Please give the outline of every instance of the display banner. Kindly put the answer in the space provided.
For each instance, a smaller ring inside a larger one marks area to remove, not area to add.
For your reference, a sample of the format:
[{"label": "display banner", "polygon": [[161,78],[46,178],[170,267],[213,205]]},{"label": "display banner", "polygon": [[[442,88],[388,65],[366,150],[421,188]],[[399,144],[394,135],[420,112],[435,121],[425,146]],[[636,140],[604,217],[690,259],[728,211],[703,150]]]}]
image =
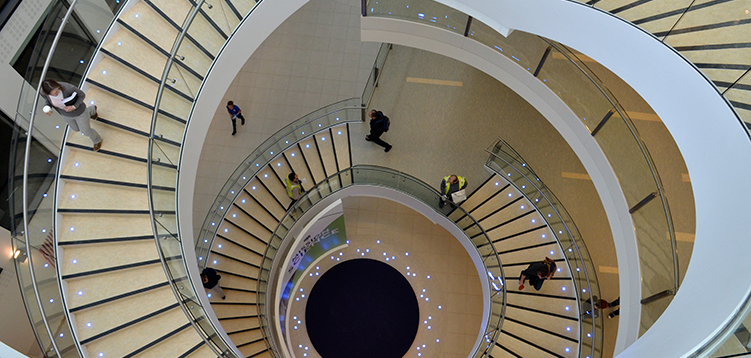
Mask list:
[{"label": "display banner", "polygon": [[286,337],[286,326],[285,322],[292,292],[310,266],[331,251],[346,245],[347,239],[341,200],[337,200],[316,216],[302,231],[295,243],[294,249],[290,254],[291,259],[285,262],[284,271],[281,279],[283,283],[279,304],[279,321],[283,336]]}]

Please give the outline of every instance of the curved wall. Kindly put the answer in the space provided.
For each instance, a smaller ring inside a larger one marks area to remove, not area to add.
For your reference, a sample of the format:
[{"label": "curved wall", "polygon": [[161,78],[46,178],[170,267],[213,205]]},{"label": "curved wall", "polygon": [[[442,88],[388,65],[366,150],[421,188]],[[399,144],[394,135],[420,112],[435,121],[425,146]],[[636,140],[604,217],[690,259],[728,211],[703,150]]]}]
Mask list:
[{"label": "curved wall", "polygon": [[[516,29],[545,37],[572,47],[604,65],[634,88],[650,105],[663,120],[681,151],[691,176],[696,206],[696,233],[694,253],[680,291],[664,314],[644,336],[624,351],[623,356],[686,356],[734,316],[743,300],[751,291],[751,280],[735,281],[733,285],[721,284],[722,295],[706,285],[714,279],[727,276],[725,265],[719,263],[734,262],[734,269],[743,271],[751,269],[751,261],[747,260],[745,253],[751,249],[751,241],[743,240],[751,225],[743,214],[749,207],[744,195],[738,195],[737,178],[751,177],[751,148],[747,134],[732,109],[700,72],[674,51],[638,28],[601,11],[572,2],[557,0],[542,0],[531,2],[508,0],[437,0],[462,11],[497,29]],[[198,158],[213,114],[227,88],[243,64],[273,30],[307,1],[301,0],[264,1],[253,11],[253,21],[247,21],[238,29],[206,78],[186,134],[186,143],[181,160],[178,197],[180,208],[191,208]],[[181,235],[193,236],[190,210],[180,210]],[[630,323],[620,328],[616,352],[623,350],[634,337],[628,336]],[[698,320],[695,313],[700,308],[703,314]],[[581,144],[592,152],[600,149]],[[622,291],[628,292],[630,288],[621,286]],[[616,246],[631,244],[623,241]]]},{"label": "curved wall", "polygon": [[[751,158],[751,148],[746,130],[730,106],[714,87],[694,66],[673,50],[642,30],[611,15],[575,2],[554,0],[528,2],[509,0],[436,0],[462,11],[497,29],[511,28],[543,36],[572,47],[602,64],[629,84],[643,97],[661,118],[675,140],[683,156],[690,174],[696,204],[696,234],[693,254],[681,288],[669,307],[651,329],[634,344],[626,349],[627,342],[621,338],[622,326],[615,352],[624,350],[622,356],[635,357],[658,356],[679,357],[688,355],[716,333],[736,315],[745,297],[751,293],[751,280],[747,279],[729,285],[717,282],[716,278],[725,277],[725,262],[731,262],[741,273],[751,268],[751,262],[746,258],[751,242],[745,239],[751,227],[744,214],[750,207],[745,195],[740,195],[736,178],[747,178],[751,173],[748,163]],[[698,309],[702,311],[701,318],[696,315]],[[718,292],[713,283],[721,285]]]},{"label": "curved wall", "polygon": [[635,234],[629,208],[617,178],[606,157],[593,137],[567,105],[552,91],[528,71],[504,56],[482,44],[454,33],[416,22],[380,17],[364,17],[362,21],[362,40],[399,44],[440,54],[462,62],[481,70],[510,88],[528,102],[552,124],[576,154],[590,176],[604,207],[616,246],[619,272],[629,272],[633,275],[619,275],[620,282],[621,308],[624,313],[620,318],[620,337],[632,344],[638,337],[641,311],[639,304],[641,297],[640,266]]}]

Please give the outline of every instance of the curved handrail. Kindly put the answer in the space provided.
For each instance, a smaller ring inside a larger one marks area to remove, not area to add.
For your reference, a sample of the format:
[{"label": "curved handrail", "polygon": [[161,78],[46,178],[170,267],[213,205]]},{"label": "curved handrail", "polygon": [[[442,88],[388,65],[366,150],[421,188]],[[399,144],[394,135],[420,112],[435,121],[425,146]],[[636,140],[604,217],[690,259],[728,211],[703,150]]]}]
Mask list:
[{"label": "curved handrail", "polygon": [[[32,108],[27,134],[27,138],[24,156],[23,169],[23,184],[22,197],[24,232],[23,230],[24,239],[27,249],[32,247],[30,240],[28,198],[29,193],[28,182],[30,153],[37,111],[37,107],[41,92],[41,80],[44,79],[53,57],[54,51],[50,51],[47,56],[40,77],[40,82],[37,87]],[[35,273],[32,254],[28,254],[29,265],[29,269],[32,280],[32,284],[39,309],[46,318],[45,310],[41,302],[39,292],[35,278]],[[73,0],[68,9],[54,38],[51,48],[55,49],[60,38],[78,0]],[[61,357],[60,351],[53,334],[46,319],[43,319],[44,326],[50,338],[52,346],[55,352],[57,357]],[[80,346],[74,338],[80,356],[83,356]],[[73,330],[68,323],[68,328],[73,336]],[[66,321],[71,322],[67,316],[67,309],[66,312]],[[64,297],[61,292],[60,297]],[[57,275],[58,279],[61,275]]]},{"label": "curved handrail", "polygon": [[[691,61],[672,46],[665,44],[667,48],[673,52],[690,66],[694,68],[696,72],[702,76],[707,83],[711,85],[725,102],[728,107],[732,109],[737,119],[743,128],[745,128],[750,140],[751,138],[751,130],[735,109],[731,101],[723,94],[734,87],[739,85],[740,80],[749,75],[751,68],[742,74],[734,81],[733,86],[727,88],[724,92],[719,90],[714,81],[713,81]],[[671,34],[665,34],[665,38],[661,39],[645,29],[621,17],[606,10],[596,7],[594,3],[583,2],[579,0],[564,0],[579,6],[583,6],[599,12],[604,13],[632,26],[647,35],[653,38],[657,41],[664,43],[664,39]],[[677,16],[675,23],[669,28],[674,29],[681,20],[683,20],[683,16]],[[689,10],[694,4],[693,2],[686,6],[684,13]]]},{"label": "curved handrail", "polygon": [[[452,222],[466,234],[465,239],[472,243],[483,262],[490,290],[489,302],[491,307],[484,326],[486,330],[479,345],[474,348],[471,357],[488,357],[498,338],[505,315],[506,292],[505,278],[498,255],[492,242],[478,223],[465,210],[449,201],[447,206],[440,207],[441,193],[426,183],[408,174],[384,167],[369,165],[356,165],[330,176],[308,191],[289,209],[276,228],[264,252],[258,276],[259,288],[257,298],[258,309],[261,325],[269,342],[275,352],[282,352],[279,348],[280,339],[270,323],[266,309],[269,297],[274,298],[267,291],[271,277],[271,269],[281,246],[289,239],[287,234],[303,214],[327,197],[345,188],[358,185],[381,186],[396,190],[421,201]],[[448,216],[459,211],[461,220],[467,223],[464,228]],[[469,237],[479,237],[479,240],[473,240]],[[467,234],[469,230],[474,230],[472,235]],[[391,176],[390,180],[384,177]],[[275,357],[282,358],[281,354]]]},{"label": "curved handrail", "polygon": [[292,146],[318,132],[343,123],[354,123],[362,121],[360,98],[351,98],[328,105],[310,113],[294,121],[281,129],[271,136],[246,157],[224,184],[207,214],[196,242],[196,252],[200,269],[205,268],[209,260],[210,250],[216,237],[217,232],[232,203],[241,193],[243,188],[253,179],[258,172],[269,164],[272,160]]},{"label": "curved handrail", "polygon": [[[486,163],[485,167],[509,182],[514,188],[524,196],[540,215],[550,229],[557,242],[573,277],[574,291],[581,308],[588,302],[589,309],[579,315],[579,337],[578,344],[581,357],[582,347],[585,340],[591,342],[590,349],[586,357],[598,357],[602,356],[603,334],[603,320],[602,316],[593,305],[601,295],[594,265],[581,235],[571,217],[560,201],[545,185],[521,156],[507,143],[499,138],[485,150],[491,155]],[[584,321],[585,316],[589,317],[591,324],[585,339],[583,327],[590,324]]]},{"label": "curved handrail", "polygon": [[[657,250],[667,258],[659,262],[672,267],[672,273],[666,274],[652,270],[652,280],[642,282],[642,290],[647,297],[663,290],[675,294],[679,285],[678,257],[675,248],[675,236],[672,219],[661,181],[647,149],[626,112],[605,85],[577,58],[564,46],[538,36],[516,30],[505,36],[489,26],[455,9],[432,0],[419,0],[412,2],[409,8],[398,7],[393,3],[368,0],[363,3],[364,16],[396,18],[432,26],[476,41],[524,68],[544,84],[563,101],[589,131],[603,151],[619,181],[627,203],[631,209],[637,243],[640,247],[650,245],[649,249]],[[641,309],[653,315],[642,315],[641,325],[649,327],[663,311],[660,307],[645,305]],[[649,201],[659,196],[661,214],[643,214],[654,206]],[[666,232],[670,238],[670,244],[665,244],[664,235],[654,236],[644,228],[648,227]],[[556,58],[565,60],[553,62]]]},{"label": "curved handrail", "polygon": [[[242,357],[239,351],[220,334],[214,324],[207,316],[198,295],[198,291],[189,276],[184,250],[177,228],[176,216],[171,220],[170,210],[162,208],[155,208],[154,191],[154,173],[152,168],[155,162],[154,150],[156,146],[164,155],[165,153],[154,140],[163,138],[156,134],[161,101],[163,92],[178,52],[191,27],[194,20],[201,10],[206,0],[200,0],[196,3],[192,3],[191,11],[187,16],[169,54],[157,92],[150,131],[147,164],[147,186],[149,206],[152,227],[161,263],[165,273],[169,278],[170,287],[186,317],[207,346],[219,357]],[[173,208],[176,212],[177,203],[175,199]],[[177,263],[171,265],[169,261]],[[166,211],[167,218],[163,217]],[[176,165],[174,171],[178,171]]]},{"label": "curved handrail", "polygon": [[[76,338],[76,331],[71,324],[70,313],[66,308],[59,258],[55,249],[58,239],[56,231],[57,185],[61,168],[60,159],[69,130],[66,125],[62,130],[58,124],[52,130],[50,123],[36,121],[38,105],[41,98],[41,81],[45,79],[50,69],[54,69],[53,60],[59,41],[65,31],[73,29],[81,24],[77,20],[71,21],[73,10],[85,8],[86,4],[80,5],[74,0],[70,4],[59,2],[51,4],[45,19],[43,34],[34,46],[35,50],[26,72],[25,81],[21,91],[17,108],[16,123],[22,123],[28,110],[29,114],[25,136],[24,155],[21,164],[23,169],[21,199],[11,195],[10,205],[12,214],[16,208],[17,200],[21,201],[22,212],[21,233],[24,237],[24,261],[28,258],[28,271],[34,296],[45,332],[37,332],[38,326],[34,317],[36,312],[31,309],[29,299],[22,290],[22,296],[35,336],[43,351],[54,352],[56,356],[84,356],[80,344]],[[30,174],[31,147],[35,139],[53,156],[57,155],[56,161],[50,158],[46,161],[52,164],[48,172]],[[40,197],[38,192],[30,197],[29,179],[32,175],[36,178],[45,177],[55,193],[51,196],[45,193]],[[46,269],[52,266],[54,277],[41,281],[34,265],[40,265],[39,269]],[[50,305],[58,305],[45,308],[42,302],[40,285],[55,285],[53,290],[45,290]],[[11,155],[16,154],[22,136],[17,125],[13,138],[14,145]],[[22,268],[20,260],[15,261],[19,283],[24,286],[24,276],[26,269]],[[81,56],[88,60],[87,50],[93,45],[97,47],[102,44],[90,38],[82,54],[68,54]],[[91,65],[89,60],[83,72],[75,71],[67,73],[73,77],[81,76],[81,84]],[[45,53],[48,37],[59,20],[57,30],[51,43]],[[37,83],[32,95],[28,96],[26,92],[31,83]],[[14,215],[12,227],[14,237],[19,234]],[[40,72],[37,64],[41,56],[46,56]],[[33,210],[29,207],[30,201],[35,201]],[[62,18],[56,17],[67,7]],[[52,307],[60,312],[49,314]],[[47,201],[45,208],[41,207],[43,201]],[[59,318],[60,322],[49,322]],[[15,250],[20,254],[13,240]],[[11,181],[15,179],[11,174]]]}]

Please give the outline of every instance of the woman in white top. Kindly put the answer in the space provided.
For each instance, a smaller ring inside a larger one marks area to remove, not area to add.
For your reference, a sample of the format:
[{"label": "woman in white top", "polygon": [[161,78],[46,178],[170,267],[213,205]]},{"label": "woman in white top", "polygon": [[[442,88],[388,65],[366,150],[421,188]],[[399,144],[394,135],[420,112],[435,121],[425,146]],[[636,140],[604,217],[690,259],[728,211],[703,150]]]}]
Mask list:
[{"label": "woman in white top", "polygon": [[[98,151],[101,147],[102,143],[102,139],[98,132],[91,127],[89,121],[98,119],[97,107],[93,105],[87,107],[84,102],[85,97],[85,93],[74,86],[67,83],[48,79],[42,82],[42,94],[46,101],[48,106],[55,109],[63,118],[72,130],[81,132],[92,140],[93,144],[93,150]],[[46,115],[51,115],[51,111],[46,111]]]}]

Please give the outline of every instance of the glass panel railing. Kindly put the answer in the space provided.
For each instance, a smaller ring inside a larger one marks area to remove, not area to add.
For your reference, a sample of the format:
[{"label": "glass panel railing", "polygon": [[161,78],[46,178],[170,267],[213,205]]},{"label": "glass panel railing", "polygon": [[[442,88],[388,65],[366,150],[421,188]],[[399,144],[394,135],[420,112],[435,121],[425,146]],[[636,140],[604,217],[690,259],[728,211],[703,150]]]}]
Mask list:
[{"label": "glass panel railing", "polygon": [[[506,298],[505,281],[498,256],[491,241],[483,230],[472,232],[466,230],[480,227],[477,223],[467,212],[451,203],[441,207],[441,194],[429,185],[404,173],[386,168],[367,165],[357,165],[334,174],[311,189],[291,207],[274,233],[274,238],[267,247],[261,267],[272,267],[275,258],[283,259],[286,236],[280,232],[286,233],[306,211],[314,207],[316,203],[343,188],[357,185],[380,186],[394,189],[420,200],[448,218],[455,212],[460,211],[463,222],[454,222],[460,229],[465,228],[465,237],[460,239],[469,240],[474,244],[485,265],[487,283],[490,289],[490,297],[486,297],[490,303],[490,310],[484,326],[483,338],[470,357],[488,357],[498,338],[505,314],[505,304]],[[279,323],[269,315],[267,303],[276,301],[274,292],[268,292],[268,287],[276,287],[267,283],[276,278],[267,270],[262,270],[259,275],[259,283],[258,304],[260,308],[261,324],[272,347],[284,346],[284,338],[277,336],[274,325]],[[311,195],[318,192],[323,195]]]},{"label": "glass panel railing", "polygon": [[[652,255],[646,252],[641,256],[641,267],[644,274],[653,275],[652,267],[662,266],[670,268],[668,272],[673,278],[662,283],[666,286],[643,285],[643,306],[646,311],[648,305],[663,306],[655,303],[654,298],[675,294],[679,285],[678,261],[675,249],[675,237],[670,211],[659,175],[648,151],[626,111],[603,82],[573,51],[562,45],[534,35],[515,30],[506,37],[476,19],[461,16],[453,11],[431,0],[418,0],[409,4],[409,9],[404,9],[405,5],[390,1],[368,0],[365,4],[364,16],[392,17],[424,23],[441,28],[444,26],[430,21],[425,22],[418,14],[445,14],[453,19],[467,19],[465,36],[483,44],[518,64],[543,83],[568,106],[590,132],[606,155],[622,187],[627,201],[633,213],[640,209],[640,204],[654,194],[653,200],[661,206],[660,215],[653,211],[650,223],[639,220],[639,224],[667,228],[669,255]],[[657,309],[650,309],[649,314],[643,314],[642,328],[651,326],[659,315],[655,315]],[[638,240],[648,242],[653,240],[648,228],[634,228]],[[668,261],[656,263],[645,261],[660,258]],[[446,28],[452,33],[463,33],[452,28]],[[646,250],[654,245],[639,245]]]},{"label": "glass panel railing", "polygon": [[182,239],[179,234],[176,210],[176,191],[180,153],[188,120],[196,97],[205,76],[225,41],[230,28],[230,21],[222,19],[226,10],[225,4],[211,5],[202,0],[197,2],[191,1],[191,7],[185,10],[185,17],[165,66],[155,104],[150,134],[148,164],[148,190],[150,198],[150,209],[160,258],[171,287],[182,309],[202,339],[217,356],[228,357],[241,357],[222,336],[209,318],[198,296],[198,290],[190,278],[187,264],[191,261],[185,257]]},{"label": "glass panel railing", "polygon": [[74,335],[65,304],[65,298],[57,254],[55,231],[57,218],[55,210],[56,185],[61,164],[59,160],[62,146],[68,133],[64,120],[54,110],[49,118],[41,115],[45,100],[41,98],[40,84],[43,79],[52,79],[80,87],[89,65],[107,27],[111,25],[120,5],[115,4],[105,9],[91,2],[79,2],[53,1],[47,9],[37,37],[32,39],[32,49],[18,102],[11,148],[10,186],[13,190],[9,202],[14,250],[17,255],[14,261],[28,315],[38,342],[46,357],[81,357],[82,353]]},{"label": "glass panel railing", "polygon": [[454,9],[433,1],[416,4],[408,3],[398,0],[369,0],[365,6],[364,16],[369,16],[388,17],[400,19],[416,20],[423,23],[441,28],[455,33],[464,34],[466,29],[469,16]]},{"label": "glass panel railing", "polygon": [[196,254],[201,268],[205,267],[210,249],[214,239],[224,217],[230,208],[231,204],[249,182],[254,179],[256,174],[287,149],[318,132],[343,123],[362,122],[361,98],[352,98],[326,106],[296,120],[286,126],[270,137],[260,145],[246,158],[230,176],[212,205],[197,237],[196,248]]},{"label": "glass panel railing", "polygon": [[601,357],[603,344],[603,315],[596,309],[591,309],[591,302],[596,302],[601,297],[594,264],[581,235],[571,217],[556,196],[549,190],[523,158],[501,138],[486,149],[491,155],[486,163],[486,167],[507,181],[523,195],[535,208],[551,230],[557,241],[569,267],[578,301],[581,308],[579,322],[579,357]]},{"label": "glass panel railing", "polygon": [[376,87],[378,86],[378,80],[380,79],[380,75],[392,45],[387,43],[382,43],[376,58],[362,95],[362,99],[361,103],[364,108],[368,108]]},{"label": "glass panel railing", "polygon": [[725,90],[723,94],[731,104],[735,107],[736,111],[744,122],[746,123],[746,129],[751,133],[751,126],[747,125],[751,122],[751,65],[749,65],[749,69],[735,82],[731,86]]}]

